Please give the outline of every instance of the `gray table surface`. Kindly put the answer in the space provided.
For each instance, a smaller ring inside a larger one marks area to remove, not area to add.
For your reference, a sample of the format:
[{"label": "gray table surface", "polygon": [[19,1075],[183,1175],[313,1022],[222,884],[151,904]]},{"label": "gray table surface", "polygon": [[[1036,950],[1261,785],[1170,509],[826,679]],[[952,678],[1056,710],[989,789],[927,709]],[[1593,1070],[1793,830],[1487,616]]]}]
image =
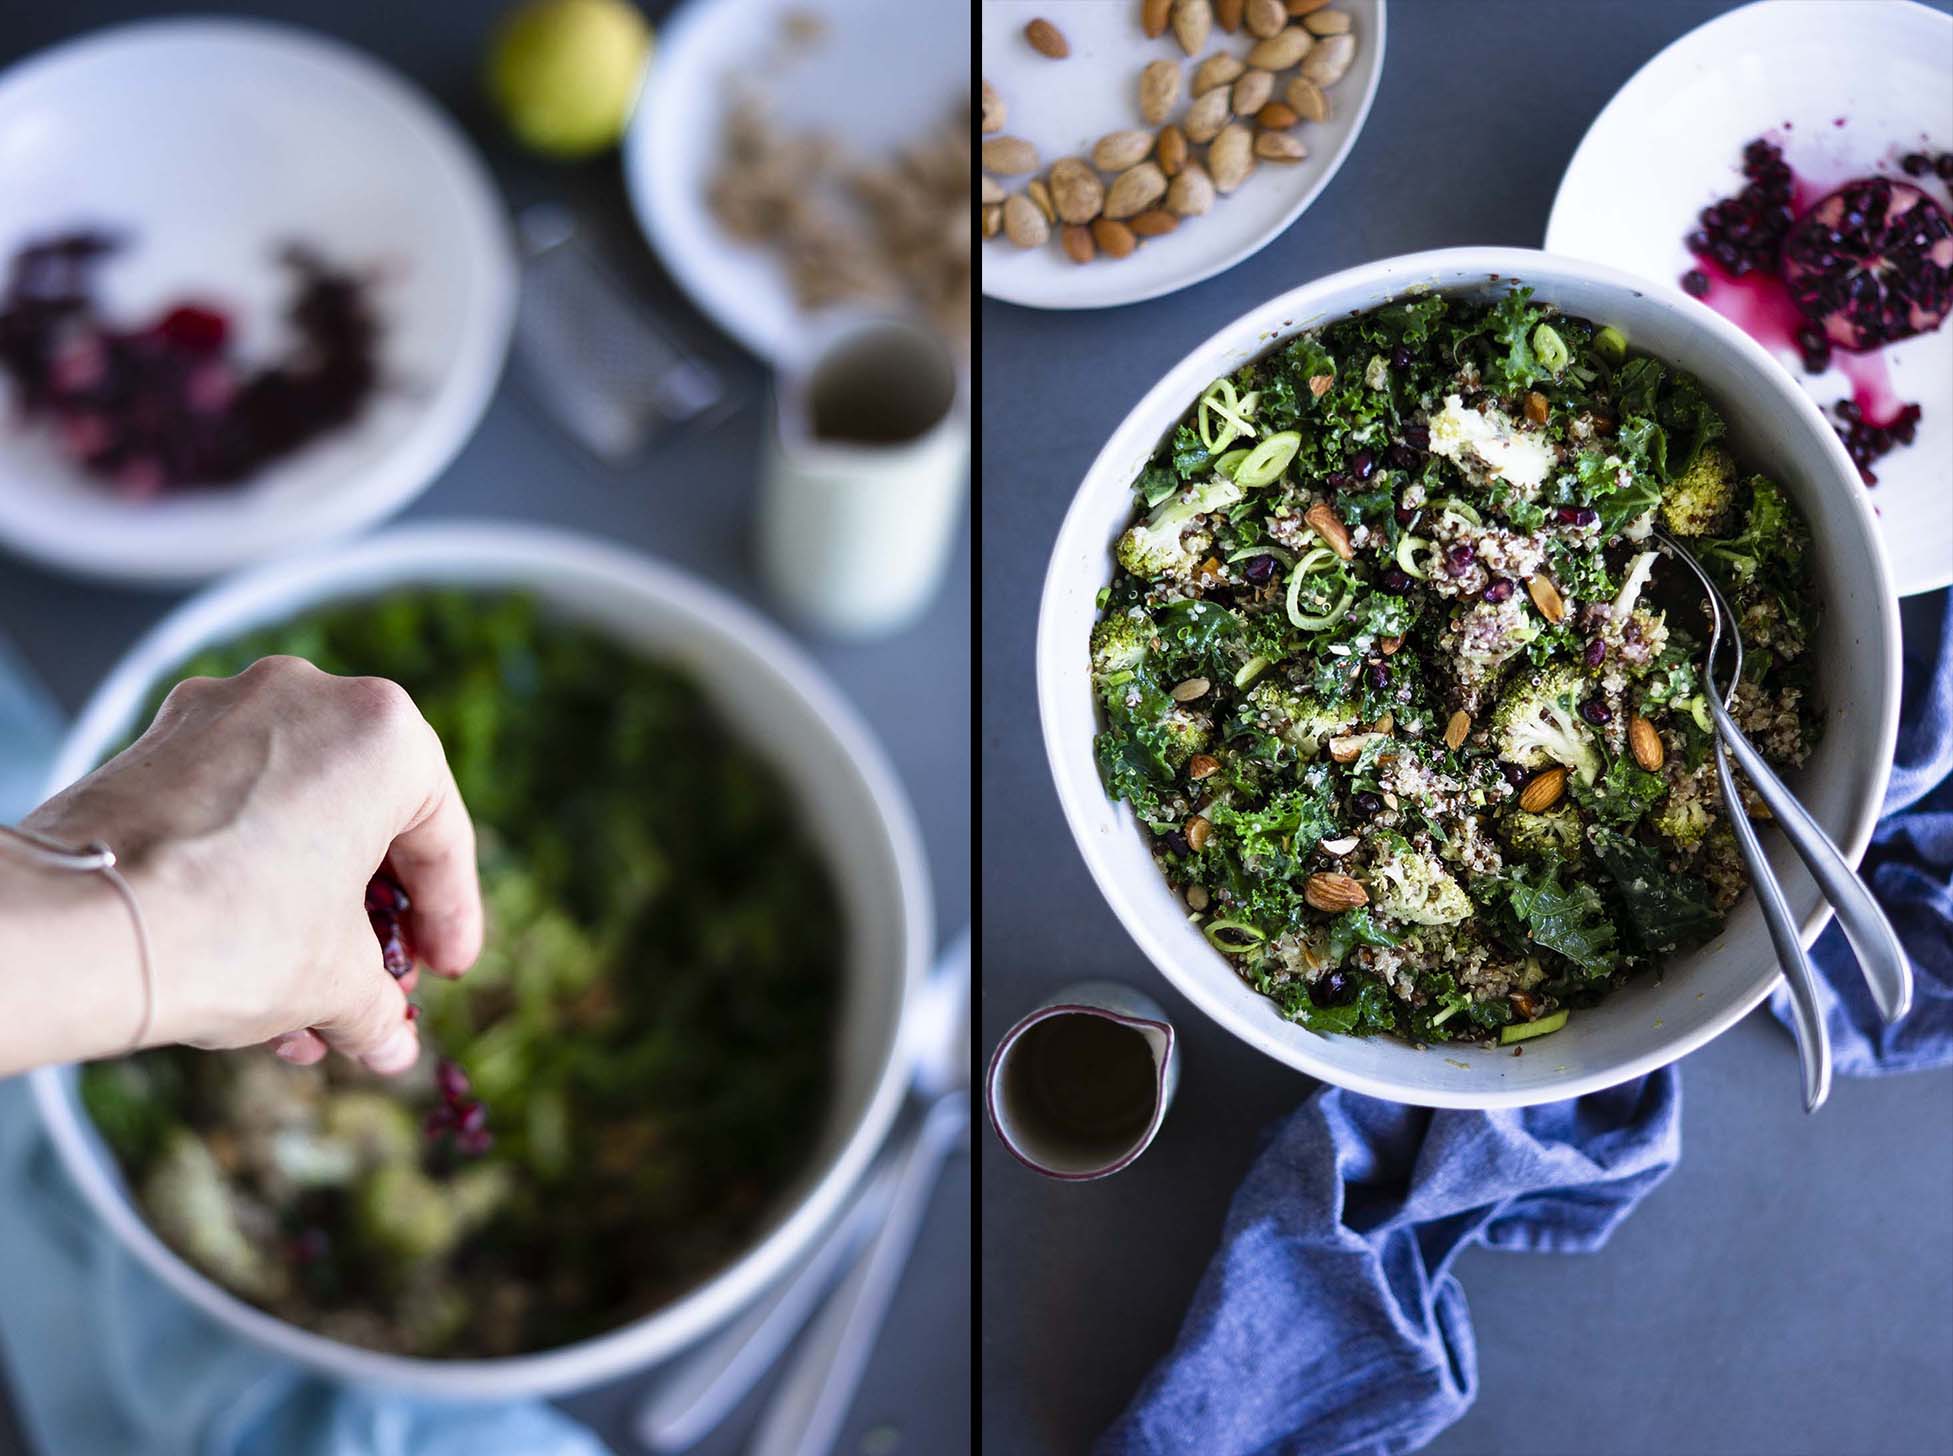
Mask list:
[{"label": "gray table surface", "polygon": [[[1310,1084],[1230,1037],[1178,996],[1136,950],[1090,884],[1052,794],[1036,720],[1033,667],[1034,610],[1047,554],[1076,482],[1111,429],[1161,373],[1225,321],[1298,282],[1372,258],[1464,242],[1539,245],[1559,177],[1593,115],[1648,56],[1727,6],[1708,0],[1390,0],[1388,54],[1376,107],[1338,178],[1284,236],[1222,276],[1167,298],[1107,312],[1035,312],[986,301],[982,311],[985,594],[982,833],[985,904],[981,1049],[1059,984],[1096,975],[1125,980],[1161,999],[1185,1040],[1181,1093],[1154,1148],[1127,1172],[1100,1183],[1061,1187],[1021,1170],[986,1131],[981,1157],[982,1417],[987,1447],[1014,1453],[1077,1453],[1121,1409],[1174,1334],[1262,1127],[1297,1104]],[[1435,1454],[1917,1453],[1953,1451],[1953,1402],[1945,1330],[1953,1299],[1953,1071],[1838,1084],[1820,1117],[1803,1117],[1790,1040],[1762,1010],[1684,1064],[1684,1160],[1600,1253],[1579,1258],[1467,1252],[1456,1267],[1475,1316],[1481,1385],[1475,1408],[1427,1449]]]},{"label": "gray table surface", "polygon": [[[482,4],[406,5],[384,0],[270,0],[251,6],[203,3],[201,11],[260,15],[308,25],[368,50],[420,82],[456,115],[481,148],[512,206],[556,199],[568,203],[655,308],[727,370],[747,400],[739,414],[708,433],[673,438],[638,466],[614,471],[599,466],[556,433],[512,376],[504,382],[475,438],[407,516],[529,520],[587,530],[680,564],[742,597],[760,601],[747,547],[766,375],[681,299],[650,255],[630,218],[615,158],[564,168],[534,161],[515,151],[486,112],[477,87],[485,34],[499,6]],[[913,801],[926,840],[941,940],[969,921],[971,910],[971,552],[966,522],[946,586],[924,619],[898,636],[870,645],[811,644],[814,656],[877,729]],[[972,1186],[968,1159],[956,1157],[933,1200],[912,1264],[838,1450],[857,1451],[869,1430],[884,1444],[892,1428],[902,1452],[943,1453],[968,1449],[971,1425],[970,1266]],[[180,596],[85,585],[0,556],[0,625],[71,711],[124,649]],[[0,65],[82,31],[171,9],[110,1],[58,5],[0,0]],[[564,1402],[624,1453],[640,1449],[628,1435],[627,1417],[645,1378],[636,1375]],[[719,1456],[740,1449],[764,1394],[753,1397],[700,1451]],[[0,1389],[0,1456],[8,1456],[4,1391]]]}]

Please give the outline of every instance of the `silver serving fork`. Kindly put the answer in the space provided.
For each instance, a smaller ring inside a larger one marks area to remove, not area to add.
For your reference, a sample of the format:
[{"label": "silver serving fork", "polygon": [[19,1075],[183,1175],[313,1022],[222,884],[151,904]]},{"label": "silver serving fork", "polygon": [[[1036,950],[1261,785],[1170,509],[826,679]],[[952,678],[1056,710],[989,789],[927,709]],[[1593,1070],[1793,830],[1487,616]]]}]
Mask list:
[{"label": "silver serving fork", "polygon": [[[1742,806],[1729,758],[1734,758],[1806,866],[1846,934],[1878,1009],[1889,1024],[1909,1010],[1912,989],[1909,962],[1888,919],[1840,851],[1736,726],[1726,707],[1741,679],[1743,650],[1735,615],[1709,575],[1687,549],[1665,532],[1656,530],[1657,539],[1694,572],[1707,596],[1712,631],[1705,662],[1706,699],[1717,728],[1715,751],[1721,794],[1790,992],[1802,1068],[1807,1113],[1816,1111],[1828,1095],[1831,1067],[1829,1039],[1816,993],[1816,972],[1804,948],[1776,877]],[[1735,659],[1726,694],[1719,685],[1716,666],[1726,624]]]}]

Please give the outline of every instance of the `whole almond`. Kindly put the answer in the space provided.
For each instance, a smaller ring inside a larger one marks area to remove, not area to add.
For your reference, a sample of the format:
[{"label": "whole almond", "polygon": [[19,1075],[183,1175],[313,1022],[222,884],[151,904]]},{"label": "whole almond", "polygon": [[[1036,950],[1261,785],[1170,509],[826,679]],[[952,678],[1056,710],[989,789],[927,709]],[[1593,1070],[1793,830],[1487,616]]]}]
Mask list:
[{"label": "whole almond", "polygon": [[1195,677],[1183,681],[1173,687],[1169,693],[1174,702],[1184,703],[1196,700],[1211,690],[1211,681],[1204,677]]},{"label": "whole almond", "polygon": [[1294,127],[1300,119],[1296,112],[1283,102],[1271,101],[1259,109],[1255,116],[1256,124],[1267,130],[1282,131]]},{"label": "whole almond", "polygon": [[1130,255],[1138,244],[1132,230],[1124,223],[1105,216],[1094,220],[1091,225],[1091,234],[1100,251],[1113,259],[1122,259]]},{"label": "whole almond", "polygon": [[1285,0],[1285,10],[1291,18],[1303,17],[1331,3],[1333,0]]},{"label": "whole almond", "polygon": [[1167,209],[1183,218],[1203,215],[1210,210],[1215,199],[1215,190],[1210,177],[1199,161],[1190,160],[1179,174],[1173,178],[1166,199]]},{"label": "whole almond", "polygon": [[1050,235],[1050,225],[1043,214],[1029,197],[1023,194],[1012,194],[1005,203],[1003,213],[1004,231],[1011,241],[1022,248],[1035,248],[1047,242]]},{"label": "whole almond", "polygon": [[1258,42],[1246,56],[1247,65],[1274,72],[1282,71],[1298,64],[1312,49],[1313,40],[1308,32],[1298,27],[1289,27],[1271,38]]},{"label": "whole almond", "polygon": [[1192,82],[1192,94],[1198,97],[1218,87],[1230,85],[1247,69],[1240,59],[1228,53],[1217,53],[1196,67]]},{"label": "whole almond", "polygon": [[1094,258],[1096,250],[1090,230],[1082,225],[1068,225],[1061,229],[1061,240],[1064,251],[1078,264],[1088,263]]},{"label": "whole almond", "polygon": [[1181,78],[1181,64],[1161,58],[1150,63],[1142,69],[1139,87],[1139,105],[1142,116],[1149,124],[1156,127],[1163,124],[1180,97]]},{"label": "whole almond", "polygon": [[1300,74],[1289,81],[1285,90],[1286,103],[1302,118],[1315,123],[1327,122],[1331,115],[1331,104],[1321,87]]},{"label": "whole almond", "polygon": [[1032,47],[1049,58],[1061,59],[1069,56],[1069,47],[1062,33],[1050,22],[1042,18],[1035,18],[1026,24],[1024,34]]},{"label": "whole almond", "polygon": [[1311,526],[1337,556],[1345,561],[1353,558],[1353,551],[1347,529],[1335,512],[1326,502],[1317,502],[1309,508],[1304,517],[1306,523]]},{"label": "whole almond", "polygon": [[1250,116],[1269,100],[1273,93],[1274,75],[1266,70],[1250,69],[1235,81],[1231,91],[1230,103],[1233,113],[1238,116]]},{"label": "whole almond", "polygon": [[1308,14],[1303,21],[1304,26],[1312,33],[1320,37],[1346,33],[1351,29],[1351,19],[1348,14],[1335,10],[1321,9]]},{"label": "whole almond", "polygon": [[1443,738],[1446,747],[1455,752],[1464,742],[1470,730],[1471,719],[1469,714],[1461,709],[1454,712],[1450,717]]},{"label": "whole almond", "polygon": [[1091,162],[1102,171],[1113,173],[1121,172],[1145,159],[1152,150],[1153,138],[1148,131],[1132,129],[1107,134],[1094,145],[1091,155]]},{"label": "whole almond", "polygon": [[1002,204],[1006,195],[1002,185],[986,174],[981,179],[980,201],[984,204]]},{"label": "whole almond", "polygon": [[1214,0],[1214,14],[1216,23],[1227,33],[1234,33],[1241,25],[1247,0]]},{"label": "whole almond", "polygon": [[1188,145],[1184,134],[1178,126],[1169,124],[1161,129],[1157,138],[1154,155],[1163,173],[1170,178],[1177,176],[1187,161]]},{"label": "whole almond", "polygon": [[1536,573],[1528,579],[1528,592],[1535,606],[1550,623],[1558,624],[1565,616],[1564,601],[1554,582],[1543,573]]},{"label": "whole almond", "polygon": [[1402,648],[1403,640],[1401,635],[1392,635],[1380,639],[1378,646],[1384,656],[1393,655]]},{"label": "whole almond", "polygon": [[1254,151],[1258,157],[1272,161],[1288,163],[1299,162],[1307,156],[1307,149],[1301,141],[1282,132],[1262,130],[1254,137]]},{"label": "whole almond", "polygon": [[981,130],[986,135],[1001,132],[1005,124],[1006,110],[1003,100],[988,81],[984,80],[981,87]]},{"label": "whole almond", "polygon": [[1026,191],[1048,223],[1057,222],[1057,213],[1048,187],[1042,179],[1034,179],[1027,184]]},{"label": "whole almond", "polygon": [[1365,748],[1375,735],[1368,733],[1334,735],[1327,740],[1327,749],[1333,761],[1340,763],[1350,763],[1358,759]]},{"label": "whole almond", "polygon": [[1205,754],[1194,754],[1188,762],[1188,776],[1196,782],[1211,777],[1220,771],[1221,765],[1216,758]]},{"label": "whole almond", "polygon": [[1156,38],[1164,34],[1167,26],[1171,0],[1141,0],[1141,23],[1144,34],[1149,38]]},{"label": "whole almond", "polygon": [[1038,168],[1038,155],[1034,144],[1021,138],[1000,136],[984,141],[981,150],[983,169],[999,175],[1016,175],[1035,172]]},{"label": "whole almond", "polygon": [[1184,53],[1190,57],[1196,55],[1206,46],[1210,33],[1213,15],[1210,0],[1173,0],[1170,21],[1174,34]]},{"label": "whole almond", "polygon": [[1361,883],[1350,876],[1339,873],[1317,873],[1309,877],[1304,886],[1304,900],[1314,908],[1325,913],[1337,913],[1362,906],[1368,903],[1367,893]]},{"label": "whole almond", "polygon": [[1244,123],[1234,122],[1225,127],[1214,139],[1209,151],[1208,164],[1215,188],[1223,195],[1231,193],[1245,182],[1255,165],[1252,147],[1252,134]]},{"label": "whole almond", "polygon": [[1231,113],[1229,89],[1219,87],[1199,95],[1188,109],[1181,125],[1188,140],[1195,143],[1209,143],[1215,139],[1226,124]]},{"label": "whole almond", "polygon": [[1187,823],[1184,832],[1190,849],[1198,853],[1211,838],[1213,826],[1206,818],[1196,815]]},{"label": "whole almond", "polygon": [[1637,714],[1630,717],[1628,728],[1628,740],[1634,759],[1641,768],[1650,772],[1659,771],[1665,760],[1665,749],[1658,732],[1645,717]]},{"label": "whole almond", "polygon": [[1320,398],[1334,383],[1334,374],[1311,375],[1308,384],[1312,396]]},{"label": "whole almond", "polygon": [[1530,813],[1543,813],[1557,803],[1563,794],[1567,773],[1566,767],[1555,765],[1534,776],[1527,782],[1520,795],[1519,808]]},{"label": "whole almond", "polygon": [[1161,236],[1172,231],[1178,226],[1179,218],[1169,211],[1154,207],[1131,218],[1129,225],[1132,231],[1140,237],[1152,237]]},{"label": "whole almond", "polygon": [[997,237],[1002,231],[1004,210],[1002,204],[984,205],[981,210],[982,235],[987,239]]},{"label": "whole almond", "polygon": [[1324,37],[1309,52],[1302,64],[1302,76],[1325,88],[1338,83],[1347,71],[1356,53],[1355,36],[1345,33]]},{"label": "whole almond", "polygon": [[1256,37],[1265,39],[1275,35],[1286,26],[1288,17],[1282,0],[1247,0],[1245,11],[1245,23],[1250,33]]},{"label": "whole almond", "polygon": [[1052,164],[1049,174],[1049,186],[1057,217],[1067,224],[1086,224],[1102,210],[1105,193],[1104,185],[1095,169],[1080,158],[1062,158]]},{"label": "whole almond", "polygon": [[1106,196],[1103,211],[1106,217],[1114,219],[1128,218],[1150,207],[1164,196],[1168,185],[1166,177],[1157,165],[1151,162],[1142,162],[1121,173],[1114,181]]}]

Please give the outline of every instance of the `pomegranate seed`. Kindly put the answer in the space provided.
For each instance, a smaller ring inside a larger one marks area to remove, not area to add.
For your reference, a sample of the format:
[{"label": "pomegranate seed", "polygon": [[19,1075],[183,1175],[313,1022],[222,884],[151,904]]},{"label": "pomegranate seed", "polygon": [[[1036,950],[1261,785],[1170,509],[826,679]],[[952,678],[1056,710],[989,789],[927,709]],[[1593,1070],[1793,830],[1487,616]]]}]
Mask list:
[{"label": "pomegranate seed", "polygon": [[1490,583],[1482,594],[1484,601],[1495,604],[1510,599],[1516,588],[1515,582],[1507,578],[1499,578]]},{"label": "pomegranate seed", "polygon": [[1684,290],[1694,297],[1704,297],[1709,289],[1709,279],[1702,271],[1692,269],[1682,275],[1681,284]]}]

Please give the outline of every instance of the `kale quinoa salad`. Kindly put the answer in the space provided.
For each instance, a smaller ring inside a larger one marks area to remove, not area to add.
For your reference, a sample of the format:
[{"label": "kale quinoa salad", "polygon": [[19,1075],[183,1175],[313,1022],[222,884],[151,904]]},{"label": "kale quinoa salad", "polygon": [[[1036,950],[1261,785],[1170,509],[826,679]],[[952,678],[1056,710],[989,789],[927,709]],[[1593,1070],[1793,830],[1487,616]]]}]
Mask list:
[{"label": "kale quinoa salad", "polygon": [[[186,1260],[239,1296],[288,1321],[353,1344],[414,1356],[485,1357],[538,1351],[604,1332],[668,1302],[742,1253],[817,1141],[829,1104],[844,941],[841,902],[784,781],[731,733],[685,671],[636,656],[595,631],[544,617],[527,596],[415,591],[327,609],[196,657],[178,675],[229,675],[270,652],[304,656],[329,672],[385,675],[404,685],[440,736],[477,827],[487,929],[481,960],[459,983],[426,978],[416,993],[428,1052],[413,1072],[383,1081],[343,1058],[298,1068],[255,1049],[221,1054],[174,1047],[83,1068],[81,1095],[152,1227]],[[456,1065],[485,1109],[494,1138],[480,1156],[462,1156],[437,1130]]]},{"label": "kale quinoa salad", "polygon": [[1723,417],[1692,376],[1632,351],[1620,331],[1536,305],[1515,286],[1490,303],[1424,293],[1298,336],[1208,388],[1135,481],[1136,520],[1120,538],[1091,639],[1091,676],[1105,716],[1096,751],[1107,792],[1136,811],[1160,868],[1212,945],[1289,1018],[1314,1031],[1512,1044],[1548,1032],[1669,954],[1714,937],[1747,882],[1716,782],[1701,667],[1708,626],[1685,566],[1658,551],[1655,525],[1684,540],[1734,603],[1747,653],[1732,715],[1774,766],[1795,767],[1817,741],[1810,643],[1817,628],[1806,527],[1776,482],[1746,469],[1727,446]]}]

